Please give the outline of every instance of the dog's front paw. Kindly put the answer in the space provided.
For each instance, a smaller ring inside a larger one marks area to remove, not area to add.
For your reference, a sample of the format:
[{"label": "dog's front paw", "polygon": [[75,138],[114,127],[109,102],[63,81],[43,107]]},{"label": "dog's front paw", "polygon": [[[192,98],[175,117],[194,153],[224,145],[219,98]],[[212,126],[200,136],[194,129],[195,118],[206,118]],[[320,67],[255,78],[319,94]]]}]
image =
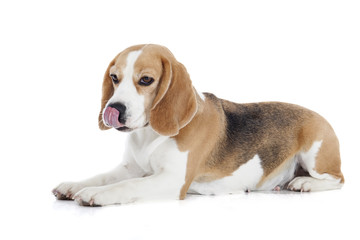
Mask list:
[{"label": "dog's front paw", "polygon": [[136,200],[129,192],[124,191],[125,189],[120,187],[106,186],[99,187],[88,187],[83,189],[75,194],[74,198],[78,203],[79,205],[84,206],[102,206],[114,204],[123,204],[133,202]]},{"label": "dog's front paw", "polygon": [[88,187],[83,189],[74,195],[74,198],[77,203],[82,206],[93,206],[93,207],[106,205],[111,204],[109,197],[106,196],[106,191],[104,191],[104,187]]},{"label": "dog's front paw", "polygon": [[83,184],[78,182],[66,182],[59,184],[57,187],[52,190],[52,192],[58,200],[73,200],[73,196],[78,192],[85,187],[87,187]]}]

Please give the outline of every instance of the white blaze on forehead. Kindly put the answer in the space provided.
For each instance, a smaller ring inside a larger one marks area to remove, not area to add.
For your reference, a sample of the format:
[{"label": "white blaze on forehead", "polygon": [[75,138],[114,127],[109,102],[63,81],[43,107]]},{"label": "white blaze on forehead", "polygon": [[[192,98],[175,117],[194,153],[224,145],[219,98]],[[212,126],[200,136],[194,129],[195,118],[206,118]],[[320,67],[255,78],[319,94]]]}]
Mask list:
[{"label": "white blaze on forehead", "polygon": [[139,51],[134,51],[129,53],[127,57],[125,69],[119,69],[119,71],[122,71],[122,75],[123,77],[116,90],[109,102],[110,103],[120,102],[121,103],[128,107],[128,105],[132,102],[137,100],[140,96],[137,92],[133,80],[134,70],[134,66],[136,61],[141,54],[143,50],[137,50]]},{"label": "white blaze on forehead", "polygon": [[137,50],[139,51],[134,51],[129,53],[127,57],[127,63],[125,69],[123,71],[124,79],[128,79],[126,78],[132,79],[132,77],[134,73],[134,66],[136,61],[141,54],[142,52],[142,50]]}]

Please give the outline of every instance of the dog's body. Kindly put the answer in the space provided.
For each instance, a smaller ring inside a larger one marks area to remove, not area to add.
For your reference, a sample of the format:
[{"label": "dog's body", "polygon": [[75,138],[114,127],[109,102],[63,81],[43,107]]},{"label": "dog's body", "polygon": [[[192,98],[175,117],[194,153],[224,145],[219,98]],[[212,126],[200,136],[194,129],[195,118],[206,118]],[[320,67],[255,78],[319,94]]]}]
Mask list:
[{"label": "dog's body", "polygon": [[277,190],[285,188],[296,191],[314,191],[340,188],[345,183],[340,167],[340,157],[338,140],[331,126],[318,114],[296,105],[275,102],[246,104],[237,104],[220,99],[209,93],[200,94],[193,88],[188,74],[185,69],[166,48],[155,45],[138,45],[124,50],[110,64],[105,74],[103,86],[103,93],[99,123],[101,129],[115,128],[121,131],[131,131],[122,164],[112,171],[81,182],[70,182],[61,184],[53,191],[58,199],[75,199],[81,204],[93,206],[132,202],[138,200],[157,198],[165,198],[184,199],[187,192],[203,194],[221,194],[252,190]]}]

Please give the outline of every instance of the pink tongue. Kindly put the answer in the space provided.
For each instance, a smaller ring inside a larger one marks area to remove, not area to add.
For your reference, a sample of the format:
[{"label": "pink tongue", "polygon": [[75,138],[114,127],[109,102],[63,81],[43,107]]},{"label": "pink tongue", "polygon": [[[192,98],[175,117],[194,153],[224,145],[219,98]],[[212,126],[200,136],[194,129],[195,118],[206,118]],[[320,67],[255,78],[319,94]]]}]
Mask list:
[{"label": "pink tongue", "polygon": [[125,126],[118,121],[119,115],[119,111],[114,108],[111,107],[107,107],[104,113],[104,119],[106,124],[112,127],[117,128]]}]

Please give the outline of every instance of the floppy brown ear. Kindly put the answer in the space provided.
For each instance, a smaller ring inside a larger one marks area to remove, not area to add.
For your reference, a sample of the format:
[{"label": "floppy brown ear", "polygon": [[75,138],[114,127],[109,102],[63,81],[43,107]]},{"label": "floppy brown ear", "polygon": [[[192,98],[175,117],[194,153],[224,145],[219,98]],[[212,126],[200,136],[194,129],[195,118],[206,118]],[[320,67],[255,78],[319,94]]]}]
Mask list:
[{"label": "floppy brown ear", "polygon": [[183,65],[175,60],[169,60],[165,58],[162,60],[163,68],[163,73],[159,83],[160,85],[157,95],[154,100],[150,115],[150,124],[153,129],[160,134],[166,136],[174,136],[178,134],[180,129],[187,125],[192,119],[197,111],[197,105],[196,96],[188,73]]},{"label": "floppy brown ear", "polygon": [[103,110],[105,107],[108,101],[112,96],[114,92],[112,81],[109,75],[110,68],[115,64],[115,60],[116,59],[112,60],[107,69],[104,76],[102,88],[101,108],[98,119],[99,128],[102,130],[106,130],[110,129],[109,127],[105,126],[103,120],[102,116]]}]

